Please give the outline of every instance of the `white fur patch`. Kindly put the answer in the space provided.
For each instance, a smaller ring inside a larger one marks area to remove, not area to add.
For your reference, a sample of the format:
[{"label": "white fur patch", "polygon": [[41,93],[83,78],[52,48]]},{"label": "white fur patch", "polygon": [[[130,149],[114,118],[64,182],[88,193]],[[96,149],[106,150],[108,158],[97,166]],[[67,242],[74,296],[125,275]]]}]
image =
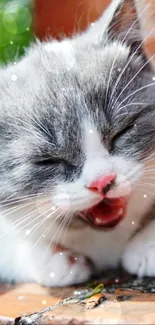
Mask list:
[{"label": "white fur patch", "polygon": [[145,228],[132,239],[125,250],[122,260],[122,263],[125,269],[132,274],[136,274],[140,277],[149,276],[155,276],[155,225],[155,221],[154,221]]},{"label": "white fur patch", "polygon": [[60,62],[64,62],[64,63],[67,67],[68,70],[72,68],[74,66],[75,62],[75,51],[73,46],[71,42],[67,40],[63,40],[65,41],[59,42],[56,41],[47,43],[44,48],[47,53],[52,54],[52,52],[54,53],[59,60]]},{"label": "white fur patch", "polygon": [[94,125],[88,122],[84,122],[84,139],[83,148],[86,159],[86,162],[83,171],[84,182],[86,186],[88,186],[99,177],[102,177],[107,174],[112,172],[111,168],[110,167],[110,161],[108,164],[109,156],[108,152],[104,146],[101,141],[101,137]]},{"label": "white fur patch", "polygon": [[101,141],[101,137],[94,125],[87,121],[85,121],[84,124],[84,150],[85,156],[89,159],[95,158],[101,156],[107,156],[108,154],[108,153]]}]

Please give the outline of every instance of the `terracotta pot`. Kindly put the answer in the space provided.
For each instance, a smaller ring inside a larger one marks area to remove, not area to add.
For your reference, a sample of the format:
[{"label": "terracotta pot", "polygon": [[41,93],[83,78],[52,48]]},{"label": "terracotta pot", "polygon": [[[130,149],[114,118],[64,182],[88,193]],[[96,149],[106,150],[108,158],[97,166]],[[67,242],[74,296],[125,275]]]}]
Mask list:
[{"label": "terracotta pot", "polygon": [[35,26],[36,35],[42,39],[51,35],[54,37],[62,37],[65,33],[65,35],[69,35],[76,31],[85,29],[89,23],[97,19],[101,15],[103,11],[110,2],[110,0],[50,0],[35,0],[36,9]]}]

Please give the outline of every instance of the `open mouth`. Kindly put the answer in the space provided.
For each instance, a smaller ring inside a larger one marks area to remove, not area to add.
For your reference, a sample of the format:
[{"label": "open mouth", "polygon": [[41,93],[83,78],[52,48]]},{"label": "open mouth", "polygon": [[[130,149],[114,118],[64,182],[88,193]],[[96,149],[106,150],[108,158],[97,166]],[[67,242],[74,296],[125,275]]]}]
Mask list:
[{"label": "open mouth", "polygon": [[102,200],[99,204],[90,209],[87,210],[80,213],[80,216],[85,219],[85,221],[89,222],[92,227],[101,230],[109,230],[114,228],[124,219],[126,212],[126,207],[127,203],[125,199],[123,198],[118,198],[116,199],[106,199]]}]

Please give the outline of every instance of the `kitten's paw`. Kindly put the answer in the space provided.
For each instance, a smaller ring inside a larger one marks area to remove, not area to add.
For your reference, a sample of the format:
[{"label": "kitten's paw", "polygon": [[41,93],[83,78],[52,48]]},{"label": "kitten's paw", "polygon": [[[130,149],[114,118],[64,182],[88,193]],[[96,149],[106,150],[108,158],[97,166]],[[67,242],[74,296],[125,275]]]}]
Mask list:
[{"label": "kitten's paw", "polygon": [[129,273],[138,275],[138,277],[149,276],[155,276],[155,241],[145,242],[145,238],[144,238],[143,234],[140,234],[134,238],[128,245],[123,255],[122,260],[122,264],[123,266]]},{"label": "kitten's paw", "polygon": [[51,256],[51,258],[48,262],[44,267],[44,270],[42,270],[41,278],[39,282],[43,285],[51,287],[62,286],[66,286],[70,285],[77,284],[87,281],[90,277],[92,273],[92,270],[85,257],[81,255],[75,254],[68,251],[65,251],[61,252],[57,252]]}]

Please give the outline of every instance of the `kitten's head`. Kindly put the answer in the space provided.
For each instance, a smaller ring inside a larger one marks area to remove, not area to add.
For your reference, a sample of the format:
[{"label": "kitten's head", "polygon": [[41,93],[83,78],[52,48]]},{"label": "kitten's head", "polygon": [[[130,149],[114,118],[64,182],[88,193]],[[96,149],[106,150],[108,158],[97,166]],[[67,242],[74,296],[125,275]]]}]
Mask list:
[{"label": "kitten's head", "polygon": [[[24,195],[44,193],[48,195],[50,215],[66,216],[80,215],[97,227],[110,227],[115,225],[125,216],[127,200],[142,172],[144,161],[155,149],[155,79],[151,71],[151,67],[144,53],[143,46],[144,40],[140,32],[139,22],[133,0],[114,0],[103,16],[83,34],[59,42],[55,41],[38,45],[29,52],[28,56],[16,65],[7,69],[1,82],[2,96],[1,111],[1,134],[0,183],[1,194],[4,199],[11,197],[16,198]],[[9,93],[5,90],[9,86]]]}]

